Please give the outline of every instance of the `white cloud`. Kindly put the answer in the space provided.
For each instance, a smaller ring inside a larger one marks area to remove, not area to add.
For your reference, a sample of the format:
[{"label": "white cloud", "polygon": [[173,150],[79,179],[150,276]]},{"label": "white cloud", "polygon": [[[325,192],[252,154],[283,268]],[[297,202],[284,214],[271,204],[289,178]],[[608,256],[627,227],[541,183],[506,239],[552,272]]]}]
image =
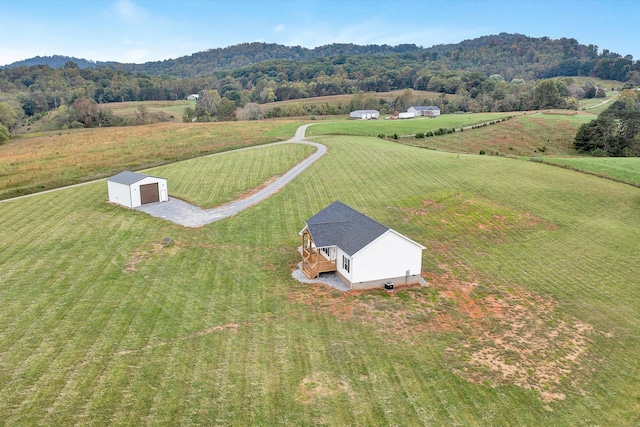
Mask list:
[{"label": "white cloud", "polygon": [[274,29],[274,32],[280,32],[284,30],[285,28],[286,27],[282,24],[279,24],[281,25],[277,25]]},{"label": "white cloud", "polygon": [[134,22],[138,22],[142,20],[145,20],[148,14],[145,9],[137,5],[131,0],[117,0],[114,5],[114,10],[116,15],[125,21],[133,23]]}]

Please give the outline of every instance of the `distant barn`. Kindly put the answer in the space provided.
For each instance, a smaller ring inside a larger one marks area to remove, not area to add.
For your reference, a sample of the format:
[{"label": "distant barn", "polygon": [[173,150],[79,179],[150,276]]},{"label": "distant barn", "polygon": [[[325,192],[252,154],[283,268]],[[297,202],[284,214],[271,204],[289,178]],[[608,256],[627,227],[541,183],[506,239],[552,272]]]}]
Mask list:
[{"label": "distant barn", "polygon": [[109,201],[115,203],[131,208],[139,207],[144,204],[168,201],[167,179],[156,177],[128,171],[124,171],[112,177],[107,180]]},{"label": "distant barn", "polygon": [[350,118],[353,119],[369,120],[370,119],[378,119],[380,114],[379,111],[375,110],[355,110],[350,113]]}]

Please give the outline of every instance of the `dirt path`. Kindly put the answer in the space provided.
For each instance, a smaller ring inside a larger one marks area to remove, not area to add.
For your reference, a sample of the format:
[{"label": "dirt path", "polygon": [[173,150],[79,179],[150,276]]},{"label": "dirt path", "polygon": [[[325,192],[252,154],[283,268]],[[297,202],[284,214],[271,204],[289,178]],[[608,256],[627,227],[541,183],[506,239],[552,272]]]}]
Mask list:
[{"label": "dirt path", "polygon": [[[234,215],[254,205],[272,195],[280,190],[327,152],[327,147],[321,144],[305,140],[305,133],[309,123],[298,128],[294,137],[287,141],[270,144],[275,145],[289,143],[299,143],[311,145],[317,148],[316,152],[299,163],[275,180],[249,196],[212,209],[204,209],[175,198],[170,198],[168,202],[162,202],[143,205],[135,209],[157,217],[165,219],[186,227],[199,227]],[[264,147],[264,144],[253,148]]]}]

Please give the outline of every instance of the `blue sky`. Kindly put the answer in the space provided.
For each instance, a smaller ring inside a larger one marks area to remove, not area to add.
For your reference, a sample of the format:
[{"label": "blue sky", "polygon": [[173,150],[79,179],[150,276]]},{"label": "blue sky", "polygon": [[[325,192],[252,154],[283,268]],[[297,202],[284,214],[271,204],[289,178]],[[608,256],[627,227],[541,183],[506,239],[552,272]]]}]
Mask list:
[{"label": "blue sky", "polygon": [[424,47],[452,43],[501,32],[518,33],[533,37],[570,38],[624,55],[631,54],[636,60],[640,59],[640,0],[441,0],[419,1],[363,0],[60,0],[0,0],[0,66],[36,56],[65,55],[99,61],[133,62],[138,63],[174,58],[213,48],[254,41],[304,46],[310,48],[331,43],[390,44],[413,43]]}]

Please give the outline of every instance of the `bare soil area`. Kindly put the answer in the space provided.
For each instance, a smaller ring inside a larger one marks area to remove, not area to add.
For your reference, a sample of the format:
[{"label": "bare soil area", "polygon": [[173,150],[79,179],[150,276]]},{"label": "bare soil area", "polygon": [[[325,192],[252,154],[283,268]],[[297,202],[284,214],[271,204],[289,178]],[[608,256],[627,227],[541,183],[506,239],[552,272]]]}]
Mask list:
[{"label": "bare soil area", "polygon": [[[379,290],[369,291],[339,292],[323,285],[300,286],[290,291],[289,298],[307,305],[318,311],[330,313],[342,321],[355,321],[365,325],[373,326],[389,339],[400,340],[422,346],[431,334],[452,333],[458,337],[457,345],[447,348],[444,358],[449,361],[452,371],[468,381],[489,386],[514,385],[524,389],[537,391],[544,402],[564,399],[567,391],[580,392],[580,382],[589,372],[589,347],[591,338],[596,332],[593,327],[563,314],[557,302],[547,296],[541,296],[517,287],[508,288],[491,284],[472,276],[471,282],[459,280],[449,272],[437,275],[424,274],[429,286],[400,289],[391,294]],[[447,266],[442,266],[445,271],[451,271]]]}]

